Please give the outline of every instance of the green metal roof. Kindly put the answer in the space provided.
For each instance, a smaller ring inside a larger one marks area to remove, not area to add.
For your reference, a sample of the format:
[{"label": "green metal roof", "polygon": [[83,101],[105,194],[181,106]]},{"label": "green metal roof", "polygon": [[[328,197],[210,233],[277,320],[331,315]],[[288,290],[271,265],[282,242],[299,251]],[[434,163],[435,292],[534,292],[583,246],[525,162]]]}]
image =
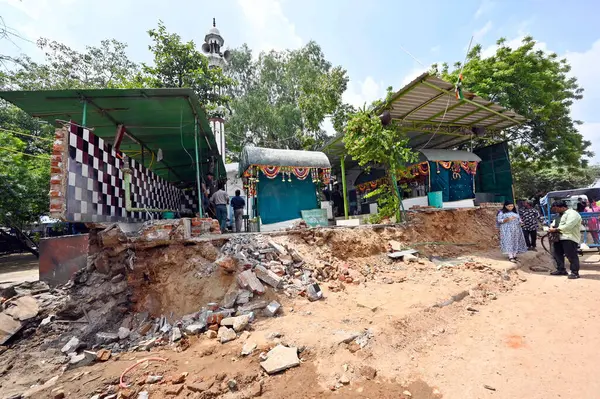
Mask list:
[{"label": "green metal roof", "polygon": [[[205,112],[201,106],[198,98],[192,89],[114,89],[80,90],[16,91],[0,91],[0,97],[20,108],[32,116],[45,120],[53,124],[58,121],[72,121],[79,124],[85,123],[97,135],[112,144],[119,124],[123,124],[128,131],[120,146],[121,151],[132,154],[141,151],[140,142],[145,146],[144,164],[149,167],[152,157],[150,152],[155,154],[151,170],[156,174],[173,183],[187,183],[196,181],[195,160],[194,120],[197,115],[199,123],[199,141],[201,170],[204,175],[207,171],[211,154],[215,159],[215,176],[220,179],[226,177],[225,168]],[[164,157],[161,162],[156,162],[156,156],[160,148]],[[141,162],[141,154],[131,156]],[[84,103],[86,103],[86,118],[84,118]]]}]

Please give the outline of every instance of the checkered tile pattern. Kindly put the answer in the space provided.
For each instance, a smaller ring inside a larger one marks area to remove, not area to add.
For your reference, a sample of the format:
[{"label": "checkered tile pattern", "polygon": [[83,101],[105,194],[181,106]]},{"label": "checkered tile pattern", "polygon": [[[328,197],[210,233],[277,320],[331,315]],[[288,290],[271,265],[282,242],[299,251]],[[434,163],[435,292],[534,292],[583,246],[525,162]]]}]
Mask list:
[{"label": "checkered tile pattern", "polygon": [[198,200],[196,192],[198,192],[195,190],[192,190],[188,191],[184,191],[184,195],[183,208],[187,210],[189,210],[195,213],[198,212]]},{"label": "checkered tile pattern", "polygon": [[[87,129],[71,125],[68,141],[69,155],[67,165],[68,169],[66,219],[75,222],[138,222],[159,216],[148,212],[126,212],[125,195],[125,183],[122,170],[123,161],[117,157],[111,145],[95,135]],[[134,160],[131,160],[132,177],[131,184],[132,208],[177,209],[181,209],[184,198],[183,192],[156,175]]]}]

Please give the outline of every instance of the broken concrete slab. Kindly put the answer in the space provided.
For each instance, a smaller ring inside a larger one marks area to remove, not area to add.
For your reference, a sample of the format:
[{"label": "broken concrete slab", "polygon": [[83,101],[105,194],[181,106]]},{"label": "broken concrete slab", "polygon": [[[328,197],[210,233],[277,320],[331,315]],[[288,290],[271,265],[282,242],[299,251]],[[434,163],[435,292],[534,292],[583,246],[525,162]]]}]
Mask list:
[{"label": "broken concrete slab", "polygon": [[276,301],[272,301],[264,310],[263,312],[265,316],[270,317],[274,317],[279,312],[281,308],[281,304],[280,303]]},{"label": "broken concrete slab", "polygon": [[242,314],[262,309],[266,308],[269,304],[269,302],[267,301],[256,301],[247,304],[243,306],[238,307],[238,314]]},{"label": "broken concrete slab", "polygon": [[222,301],[221,302],[221,306],[224,308],[233,308],[237,299],[239,290],[236,284],[233,284],[226,293]]},{"label": "broken concrete slab", "polygon": [[323,293],[320,287],[317,283],[314,283],[308,286],[307,286],[306,290],[307,296],[310,301],[315,301],[319,300],[323,298]]},{"label": "broken concrete slab", "polygon": [[217,336],[221,343],[226,343],[235,340],[237,337],[236,333],[233,329],[223,326],[219,328]]},{"label": "broken concrete slab", "polygon": [[419,252],[416,250],[411,249],[407,249],[407,250],[400,251],[396,251],[388,254],[388,258],[389,257],[393,259],[401,259],[405,257],[403,256],[409,255],[413,255],[413,256]]},{"label": "broken concrete slab", "polygon": [[254,270],[256,277],[263,282],[275,288],[279,288],[282,283],[282,278],[278,275],[272,271],[267,269],[261,265],[257,265]]},{"label": "broken concrete slab", "polygon": [[253,296],[253,295],[250,291],[246,290],[239,290],[237,294],[236,302],[234,302],[238,305],[243,305],[248,303]]},{"label": "broken concrete slab", "polygon": [[247,270],[237,275],[236,279],[238,283],[241,288],[246,289],[256,294],[261,295],[265,293],[265,289],[263,285],[254,273],[250,270]]},{"label": "broken concrete slab", "polygon": [[279,255],[288,255],[288,253],[286,249],[281,245],[270,239],[269,241],[269,245],[271,245]]},{"label": "broken concrete slab", "polygon": [[172,342],[176,342],[180,340],[182,338],[182,334],[180,329],[177,327],[173,327],[172,331],[171,332],[171,340]]},{"label": "broken concrete slab", "polygon": [[15,334],[21,329],[22,325],[20,321],[14,319],[10,316],[4,313],[0,313],[0,345],[2,345],[6,342]]},{"label": "broken concrete slab", "polygon": [[299,365],[300,361],[297,354],[297,348],[293,347],[286,347],[282,345],[278,345],[267,353],[267,359],[259,364],[269,375],[274,374]]},{"label": "broken concrete slab", "polygon": [[188,325],[185,329],[186,333],[191,334],[199,334],[202,330],[206,328],[206,325],[204,324],[190,324],[192,325]]},{"label": "broken concrete slab", "polygon": [[232,327],[236,332],[240,332],[244,330],[247,326],[251,320],[251,314],[240,315],[240,316],[224,318],[221,322],[221,326]]},{"label": "broken concrete slab", "polygon": [[119,339],[122,340],[127,339],[129,336],[131,332],[129,329],[124,327],[120,327],[117,334]]},{"label": "broken concrete slab", "polygon": [[10,302],[9,306],[5,309],[4,313],[5,313],[17,320],[25,321],[34,317],[39,313],[39,307],[36,300],[31,296],[22,296]]},{"label": "broken concrete slab", "polygon": [[80,342],[78,338],[77,337],[73,337],[62,347],[61,352],[66,354],[71,353],[76,351],[79,346]]},{"label": "broken concrete slab", "polygon": [[253,342],[246,342],[243,346],[241,353],[242,356],[246,356],[251,355],[256,348],[257,348],[257,344]]},{"label": "broken concrete slab", "polygon": [[100,332],[96,334],[96,340],[97,340],[99,344],[107,344],[112,343],[118,341],[119,337],[118,334],[114,333],[104,332]]},{"label": "broken concrete slab", "polygon": [[92,364],[96,360],[97,356],[95,352],[88,351],[84,351],[81,353],[72,355],[69,361],[69,369],[87,366]]}]

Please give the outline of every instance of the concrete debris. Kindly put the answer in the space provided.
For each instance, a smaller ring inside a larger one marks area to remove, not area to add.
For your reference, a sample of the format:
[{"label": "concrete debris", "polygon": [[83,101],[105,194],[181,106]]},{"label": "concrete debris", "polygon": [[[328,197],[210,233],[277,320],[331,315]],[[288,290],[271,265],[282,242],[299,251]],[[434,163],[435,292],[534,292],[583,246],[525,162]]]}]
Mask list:
[{"label": "concrete debris", "polygon": [[246,342],[243,347],[241,353],[242,356],[247,356],[252,354],[257,347],[257,344],[253,342]]},{"label": "concrete debris", "polygon": [[323,293],[317,283],[313,283],[307,287],[307,295],[309,300],[312,301],[316,301],[323,298]]},{"label": "concrete debris", "polygon": [[235,340],[237,337],[236,333],[233,329],[223,326],[219,328],[217,336],[221,343],[226,343]]},{"label": "concrete debris", "polygon": [[340,378],[339,381],[341,384],[346,385],[350,384],[350,379],[347,374],[343,374]]},{"label": "concrete debris", "polygon": [[40,323],[40,327],[46,326],[48,325],[54,320],[55,316],[53,315],[49,315],[49,316],[43,319],[42,320]]},{"label": "concrete debris", "polygon": [[69,364],[69,368],[74,368],[86,366],[91,365],[95,361],[97,357],[95,352],[88,351],[84,351],[80,354],[75,354],[73,353],[70,357]]},{"label": "concrete debris", "polygon": [[418,252],[417,250],[409,249],[408,250],[398,251],[393,252],[388,254],[388,256],[392,259],[402,259],[406,256],[408,255],[415,256]]},{"label": "concrete debris", "polygon": [[247,289],[255,294],[261,295],[265,293],[265,289],[263,285],[252,270],[247,270],[237,275],[237,281],[240,287],[244,289]]},{"label": "concrete debris", "polygon": [[272,301],[264,310],[263,312],[265,316],[269,317],[273,317],[277,315],[281,308],[281,304],[280,304],[276,301]]},{"label": "concrete debris", "polygon": [[209,330],[205,332],[206,337],[210,339],[214,339],[218,337],[218,333],[217,332],[212,330]]},{"label": "concrete debris", "polygon": [[39,311],[39,307],[36,299],[31,296],[22,296],[10,302],[8,306],[4,311],[4,313],[12,317],[16,320],[25,321],[37,316]]},{"label": "concrete debris", "polygon": [[148,375],[145,381],[146,384],[153,384],[159,382],[163,379],[163,376],[161,375]]},{"label": "concrete debris", "polygon": [[117,334],[120,341],[128,338],[131,332],[128,328],[122,327],[120,327]]},{"label": "concrete debris", "polygon": [[247,327],[251,320],[252,316],[251,314],[246,314],[240,316],[225,318],[220,323],[222,326],[231,327],[237,332],[241,332]]},{"label": "concrete debris", "polygon": [[215,262],[215,264],[223,270],[228,273],[232,273],[236,271],[237,267],[237,259],[231,256],[220,256]]},{"label": "concrete debris", "polygon": [[274,374],[299,365],[300,361],[298,357],[297,348],[293,347],[286,347],[282,345],[277,345],[276,347],[270,350],[267,354],[267,359],[259,364],[269,375]]},{"label": "concrete debris", "polygon": [[77,337],[73,337],[62,347],[61,352],[66,354],[71,353],[76,351],[79,346],[80,342],[78,338]]},{"label": "concrete debris", "polygon": [[188,325],[185,329],[186,333],[193,335],[199,334],[202,330],[206,328],[206,325],[200,324],[190,324],[192,325]]},{"label": "concrete debris", "polygon": [[254,269],[255,274],[258,279],[274,288],[279,288],[282,283],[282,278],[275,273],[270,270],[267,270],[263,265],[257,265]]},{"label": "concrete debris", "polygon": [[108,344],[115,342],[119,340],[119,335],[115,333],[104,332],[100,332],[96,334],[97,343],[98,342],[103,345]]},{"label": "concrete debris", "polygon": [[179,341],[182,337],[182,335],[181,331],[178,327],[174,327],[171,332],[171,342],[175,342]]}]

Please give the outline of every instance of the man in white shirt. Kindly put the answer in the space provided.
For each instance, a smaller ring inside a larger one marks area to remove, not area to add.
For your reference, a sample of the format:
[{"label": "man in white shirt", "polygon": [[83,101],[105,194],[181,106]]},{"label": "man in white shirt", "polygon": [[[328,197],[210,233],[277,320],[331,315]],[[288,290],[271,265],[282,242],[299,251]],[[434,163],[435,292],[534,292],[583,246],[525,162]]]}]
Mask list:
[{"label": "man in white shirt", "polygon": [[210,201],[215,205],[217,221],[218,219],[220,227],[222,233],[226,233],[227,210],[227,206],[229,203],[229,197],[225,191],[223,183],[219,183],[217,191],[211,196]]}]

